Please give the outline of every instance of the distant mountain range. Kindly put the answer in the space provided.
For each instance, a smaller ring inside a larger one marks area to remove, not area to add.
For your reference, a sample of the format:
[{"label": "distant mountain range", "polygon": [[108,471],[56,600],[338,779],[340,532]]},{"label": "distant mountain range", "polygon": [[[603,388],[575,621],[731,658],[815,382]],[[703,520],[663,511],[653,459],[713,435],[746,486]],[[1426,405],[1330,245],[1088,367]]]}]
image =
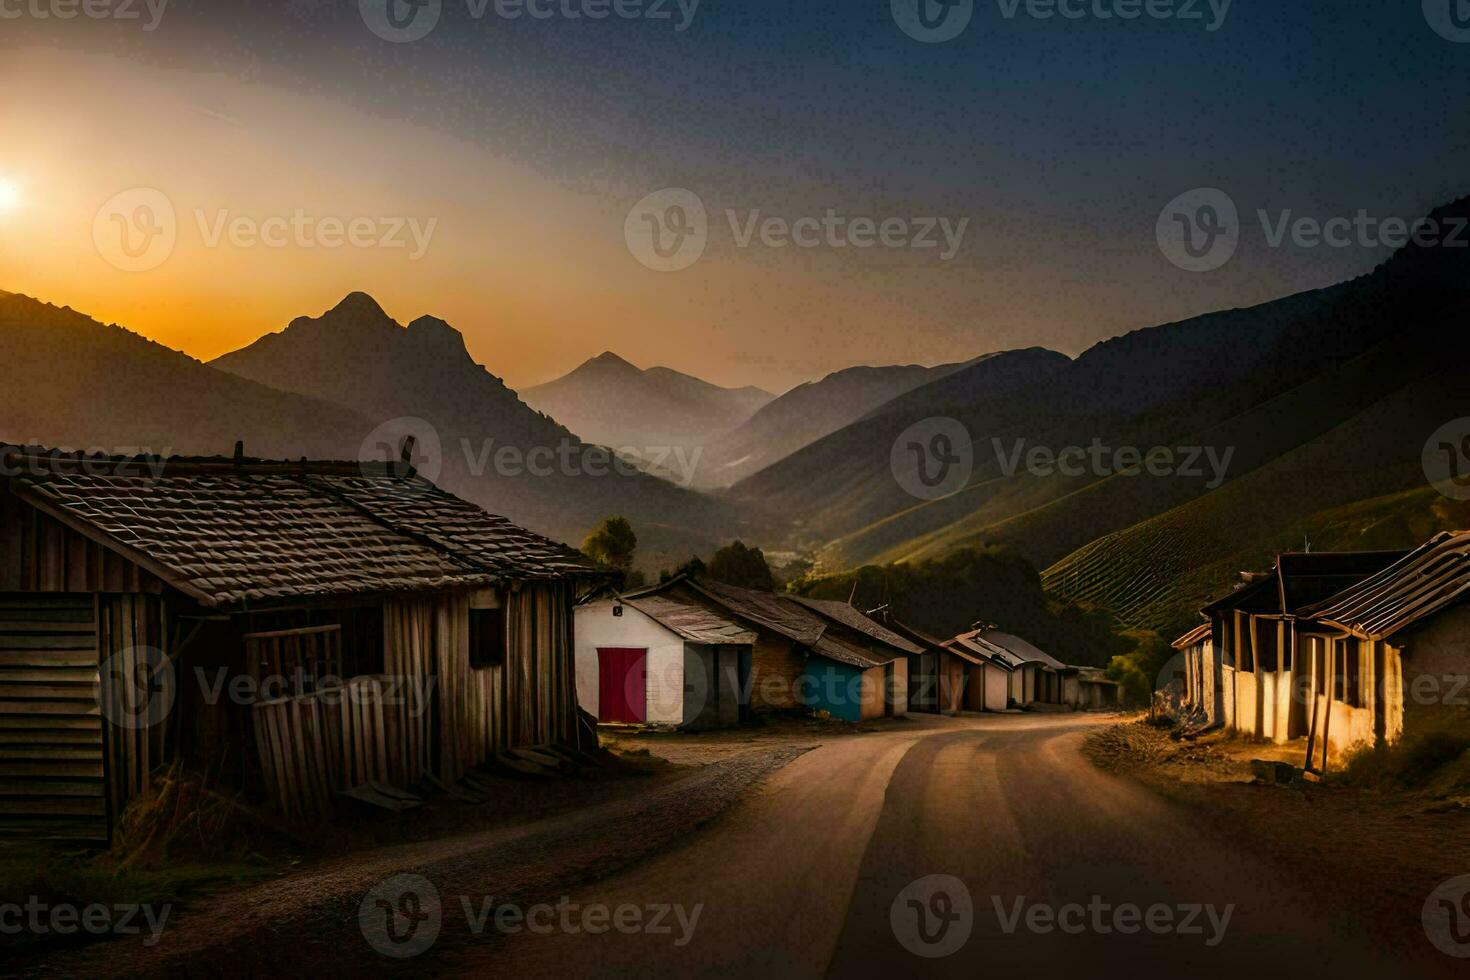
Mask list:
[{"label": "distant mountain range", "polygon": [[[1427,487],[1420,456],[1426,439],[1444,423],[1470,414],[1462,377],[1468,346],[1464,322],[1470,310],[1470,256],[1465,249],[1408,247],[1369,275],[1329,288],[1136,332],[1099,344],[1074,360],[1041,351],[1007,352],[903,394],[879,409],[736,484],[726,496],[749,511],[800,516],[799,539],[829,567],[930,557],[970,544],[1010,544],[1047,571],[1044,579],[1055,592],[1112,607],[1137,624],[1171,629],[1189,622],[1194,602],[1228,588],[1237,566],[1262,567],[1274,550],[1302,548],[1304,536],[1351,547],[1353,522],[1376,547],[1408,547],[1422,530],[1466,516]],[[974,470],[960,492],[931,502],[909,495],[892,474],[893,441],[910,426],[938,416],[956,419],[970,434]],[[1108,447],[1202,447],[1230,457],[1223,485],[1214,490],[1211,469],[1168,475],[1043,472],[1009,464],[1037,446],[1054,453],[1096,441]],[[1434,212],[1443,227],[1470,214],[1470,199]]]},{"label": "distant mountain range", "polygon": [[830,374],[820,380],[799,385],[763,406],[741,425],[713,439],[705,449],[696,472],[695,485],[705,488],[727,487],[873,411],[903,393],[960,369],[961,364],[949,364],[936,367],[905,365],[877,367],[855,367]]},{"label": "distant mountain range", "polygon": [[520,392],[526,404],[558,421],[587,441],[625,451],[649,461],[673,447],[689,450],[707,445],[714,437],[738,426],[775,396],[756,387],[725,388],[664,367],[641,369],[613,353],[605,352],[555,380]]},{"label": "distant mountain range", "polygon": [[[1439,528],[1470,525],[1470,503],[1447,500],[1428,486],[1421,456],[1430,433],[1470,412],[1462,374],[1470,351],[1470,250],[1410,245],[1368,275],[1323,289],[1138,331],[1098,344],[1075,359],[1041,348],[997,352],[962,364],[852,368],[773,397],[757,388],[727,389],[663,368],[644,370],[607,353],[521,398],[471,357],[458,330],[431,316],[398,325],[367,294],[355,293],[318,318],[305,317],[207,365],[124,330],[27,297],[0,292],[0,440],[124,451],[227,453],[239,438],[254,455],[359,458],[395,454],[407,434],[418,436],[416,462],[452,490],[543,533],[576,543],[603,517],[621,513],[635,525],[644,570],[670,566],[740,536],[753,545],[814,556],[820,569],[938,557],[969,545],[1009,545],[1028,557],[1055,594],[1108,607],[1133,624],[1170,630],[1187,626],[1201,601],[1228,588],[1239,570],[1266,566],[1273,551],[1303,548],[1408,547]],[[957,492],[931,500],[906,490],[895,445],[935,425],[962,426],[965,475]],[[1033,449],[1053,455],[1093,447],[1195,451],[1193,471],[1153,474],[1027,465]],[[698,449],[692,472],[610,466],[602,445]],[[1468,198],[1433,213],[1443,225],[1470,217]],[[684,490],[652,472],[714,491]]]},{"label": "distant mountain range", "polygon": [[[462,335],[442,320],[425,315],[404,327],[390,318],[369,295],[355,292],[321,317],[294,319],[285,329],[211,362],[211,368],[348,407],[366,420],[367,443],[354,446],[353,456],[390,454],[405,434],[431,433],[419,439],[420,451],[429,451],[445,485],[496,512],[575,545],[605,516],[625,515],[638,530],[642,559],[652,567],[675,564],[696,552],[706,552],[740,531],[740,523],[730,506],[627,467],[617,468],[607,453],[583,441],[559,423],[535,411],[468,354]],[[426,441],[437,442],[436,451],[425,450]]]},{"label": "distant mountain range", "polygon": [[405,435],[418,437],[417,464],[455,492],[537,530],[576,545],[602,517],[623,513],[638,529],[642,559],[650,567],[668,566],[708,551],[742,531],[729,505],[624,467],[621,473],[560,425],[528,408],[496,378],[472,360],[459,333],[440,319],[421,317],[406,328],[394,323],[368,295],[355,292],[322,317],[296,319],[286,329],[207,365],[121,328],[17,294],[0,293],[0,361],[12,372],[0,395],[0,440],[116,452],[228,454],[239,439],[253,456],[377,459],[397,452]]}]

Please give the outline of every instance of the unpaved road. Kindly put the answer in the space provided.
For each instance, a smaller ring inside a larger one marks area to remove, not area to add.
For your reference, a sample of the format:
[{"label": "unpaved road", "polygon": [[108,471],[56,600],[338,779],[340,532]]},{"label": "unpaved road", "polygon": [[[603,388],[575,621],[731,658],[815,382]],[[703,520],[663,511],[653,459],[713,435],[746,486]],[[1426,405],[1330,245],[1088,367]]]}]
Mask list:
[{"label": "unpaved road", "polygon": [[[1097,770],[1079,754],[1087,730],[1112,720],[1089,715],[926,718],[906,730],[831,742],[786,766],[719,824],[670,852],[567,898],[580,908],[673,905],[700,912],[692,933],[676,926],[664,934],[551,930],[544,933],[483,931],[477,943],[402,966],[442,975],[799,977],[1016,976],[1358,977],[1463,976],[1469,961],[1448,958],[1428,945],[1394,953],[1370,947],[1354,915],[1354,881],[1332,894],[1305,894],[1289,872],[1254,857],[1249,848],[1208,838],[1190,813],[1132,782]],[[902,889],[930,874],[957,877],[970,897],[971,915],[960,914],[952,885],[918,896],[925,920],[905,900],[895,921],[890,913]],[[1027,928],[1026,915],[1045,928],[1047,908],[1062,916],[1071,932]],[[918,956],[947,944],[959,947],[943,959]],[[959,917],[942,932],[939,914]],[[1323,828],[1323,833],[1351,834],[1351,828]],[[1401,913],[1418,919],[1418,905]]]}]

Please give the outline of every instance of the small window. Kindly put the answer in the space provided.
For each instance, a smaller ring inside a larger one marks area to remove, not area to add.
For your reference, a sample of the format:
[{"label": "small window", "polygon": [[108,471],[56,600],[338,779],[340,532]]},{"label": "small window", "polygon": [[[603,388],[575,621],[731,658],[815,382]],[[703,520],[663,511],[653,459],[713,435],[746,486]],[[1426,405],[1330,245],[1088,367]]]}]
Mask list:
[{"label": "small window", "polygon": [[499,608],[471,609],[469,613],[469,630],[470,664],[473,669],[480,669],[503,665],[505,660],[506,639],[504,609]]}]

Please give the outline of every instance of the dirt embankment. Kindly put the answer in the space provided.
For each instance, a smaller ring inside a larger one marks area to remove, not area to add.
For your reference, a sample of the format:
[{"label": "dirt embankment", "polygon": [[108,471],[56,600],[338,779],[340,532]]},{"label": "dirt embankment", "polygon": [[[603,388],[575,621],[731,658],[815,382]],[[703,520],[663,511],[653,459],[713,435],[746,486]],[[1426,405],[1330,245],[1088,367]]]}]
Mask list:
[{"label": "dirt embankment", "polygon": [[20,976],[138,976],[147,975],[220,976],[390,974],[405,972],[406,962],[381,955],[368,942],[358,917],[366,895],[385,879],[398,874],[420,875],[430,883],[442,906],[442,927],[432,948],[410,961],[415,969],[431,968],[435,954],[477,939],[462,909],[480,907],[488,900],[500,905],[552,902],[571,889],[616,872],[671,846],[679,839],[721,815],[765,777],[802,754],[806,748],[789,746],[746,752],[700,768],[684,778],[662,782],[652,791],[522,826],[459,837],[367,851],[323,867],[207,899],[167,929],[155,946],[120,940],[32,963]]},{"label": "dirt embankment", "polygon": [[1171,739],[1169,731],[1136,720],[1091,734],[1084,751],[1101,768],[1138,781],[1171,800],[1194,809],[1201,819],[1201,832],[1221,835],[1237,846],[1278,863],[1323,895],[1346,896],[1354,918],[1392,949],[1422,950],[1425,942],[1421,913],[1425,900],[1437,886],[1451,878],[1470,873],[1470,806],[1436,792],[1356,788],[1330,776],[1320,782],[1267,783],[1256,779],[1251,759],[1300,760],[1294,748],[1244,742],[1213,734],[1190,741]]}]

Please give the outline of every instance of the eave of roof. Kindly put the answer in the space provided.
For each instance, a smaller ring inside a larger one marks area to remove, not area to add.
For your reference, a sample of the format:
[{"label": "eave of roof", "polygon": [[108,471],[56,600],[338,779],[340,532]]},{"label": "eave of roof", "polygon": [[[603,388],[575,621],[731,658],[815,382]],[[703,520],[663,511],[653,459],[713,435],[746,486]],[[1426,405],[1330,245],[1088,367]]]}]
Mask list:
[{"label": "eave of roof", "polygon": [[1325,600],[1300,611],[1302,618],[1371,640],[1385,640],[1470,595],[1470,531],[1443,532],[1390,566]]}]

